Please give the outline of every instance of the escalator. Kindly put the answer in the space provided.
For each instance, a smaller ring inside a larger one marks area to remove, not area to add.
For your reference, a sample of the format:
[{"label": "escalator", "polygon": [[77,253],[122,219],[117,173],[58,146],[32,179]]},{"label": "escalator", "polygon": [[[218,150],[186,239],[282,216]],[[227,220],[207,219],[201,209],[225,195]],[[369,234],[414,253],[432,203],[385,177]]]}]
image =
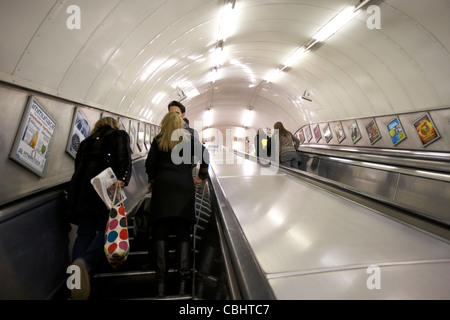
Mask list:
[{"label": "escalator", "polygon": [[117,299],[150,300],[199,300],[203,299],[212,300],[225,300],[230,298],[222,259],[216,220],[211,209],[211,197],[209,183],[205,182],[196,192],[196,216],[197,222],[192,229],[191,237],[192,245],[192,276],[186,294],[180,295],[178,291],[179,287],[178,272],[175,267],[176,247],[176,236],[172,235],[169,239],[169,268],[166,291],[166,297],[157,297],[157,283],[155,277],[155,264],[150,251],[151,234],[137,233],[134,227],[136,214],[140,210],[145,210],[143,201],[128,217],[130,240],[130,253],[123,265],[118,268],[114,269],[105,263],[101,271],[94,275],[91,284],[91,300],[113,300]]}]

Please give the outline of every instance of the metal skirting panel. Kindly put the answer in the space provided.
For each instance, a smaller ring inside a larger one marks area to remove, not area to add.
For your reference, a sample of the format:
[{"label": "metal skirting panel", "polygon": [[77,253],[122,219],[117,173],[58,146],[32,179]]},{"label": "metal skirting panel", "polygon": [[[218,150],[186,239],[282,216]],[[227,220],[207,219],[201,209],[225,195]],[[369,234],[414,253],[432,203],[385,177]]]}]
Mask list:
[{"label": "metal skirting panel", "polygon": [[401,175],[399,181],[394,201],[404,206],[415,208],[416,210],[428,215],[432,218],[448,225],[450,225],[450,183],[448,182],[416,177],[413,176]]},{"label": "metal skirting panel", "polygon": [[69,263],[68,248],[69,244],[68,229],[65,213],[66,208],[65,193],[61,190],[49,192],[10,206],[3,207],[0,211],[0,299],[41,300],[51,298],[65,282],[67,278],[66,269]]},{"label": "metal skirting panel", "polygon": [[448,209],[450,205],[450,175],[445,173],[438,173],[407,168],[383,165],[361,161],[352,160],[323,156],[309,156],[303,156],[302,170],[328,180],[332,183],[334,182],[359,193],[411,211],[450,226],[450,215]]}]

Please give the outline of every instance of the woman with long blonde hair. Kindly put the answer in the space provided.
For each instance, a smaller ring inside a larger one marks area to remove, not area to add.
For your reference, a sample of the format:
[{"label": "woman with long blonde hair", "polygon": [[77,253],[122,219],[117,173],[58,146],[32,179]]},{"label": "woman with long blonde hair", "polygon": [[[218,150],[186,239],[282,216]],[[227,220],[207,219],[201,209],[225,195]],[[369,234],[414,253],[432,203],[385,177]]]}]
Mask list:
[{"label": "woman with long blonde hair", "polygon": [[145,164],[149,182],[149,190],[152,194],[150,222],[152,226],[152,243],[153,249],[148,252],[153,252],[156,266],[155,274],[158,284],[158,296],[164,296],[166,292],[166,281],[168,273],[168,253],[169,231],[175,232],[177,241],[177,266],[179,277],[179,294],[184,294],[191,278],[191,235],[195,219],[195,190],[194,181],[206,179],[208,175],[208,160],[203,154],[201,160],[201,168],[197,177],[193,178],[192,172],[193,164],[191,160],[194,149],[202,146],[199,140],[192,137],[183,127],[183,121],[180,115],[174,112],[168,112],[161,122],[161,131],[153,141]]},{"label": "woman with long blonde hair", "polygon": [[[173,112],[169,112],[163,119],[161,122],[161,131],[158,137],[158,149],[164,152],[168,152],[172,150],[176,145],[182,141],[185,136],[185,133],[182,118],[177,113]],[[177,137],[178,135],[179,139],[173,139]]]}]

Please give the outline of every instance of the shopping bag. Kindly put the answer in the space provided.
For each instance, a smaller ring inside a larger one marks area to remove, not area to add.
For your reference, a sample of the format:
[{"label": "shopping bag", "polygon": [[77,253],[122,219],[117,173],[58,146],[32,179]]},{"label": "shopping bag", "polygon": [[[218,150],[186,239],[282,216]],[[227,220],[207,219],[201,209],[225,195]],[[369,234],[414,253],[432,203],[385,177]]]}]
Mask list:
[{"label": "shopping bag", "polygon": [[[95,177],[91,179],[91,183],[96,191],[107,207],[109,209],[117,205],[117,202],[113,201],[113,199],[116,189],[115,184],[118,180],[112,169],[109,167],[103,171]],[[120,197],[117,197],[117,201],[125,201],[126,197],[123,189],[120,189]]]},{"label": "shopping bag", "polygon": [[[126,260],[130,251],[127,215],[122,199],[119,199],[118,205],[114,206],[110,209],[108,221],[105,232],[104,247],[105,254],[110,265],[114,268],[121,266]],[[120,196],[122,189],[119,185],[114,192],[113,203],[115,203],[116,198]]]}]

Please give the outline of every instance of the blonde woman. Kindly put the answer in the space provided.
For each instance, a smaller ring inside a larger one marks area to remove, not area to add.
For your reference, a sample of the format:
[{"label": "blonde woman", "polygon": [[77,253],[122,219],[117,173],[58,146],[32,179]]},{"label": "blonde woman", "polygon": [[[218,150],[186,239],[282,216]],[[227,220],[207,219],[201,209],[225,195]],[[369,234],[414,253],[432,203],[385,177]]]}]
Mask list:
[{"label": "blonde woman", "polygon": [[131,178],[132,166],[129,135],[120,128],[118,121],[110,117],[105,117],[97,121],[89,136],[81,142],[75,160],[75,170],[69,188],[68,206],[70,222],[78,225],[77,234],[73,249],[73,264],[81,268],[81,289],[72,289],[72,299],[83,300],[88,299],[90,292],[90,277],[102,263],[107,261],[103,250],[104,238],[104,233],[108,219],[109,210],[103,202],[89,181],[105,169],[111,167],[122,186],[126,186]]},{"label": "blonde woman", "polygon": [[155,276],[158,283],[158,296],[164,296],[166,292],[166,282],[168,270],[168,247],[169,231],[174,231],[177,236],[177,267],[180,279],[179,294],[184,294],[187,288],[188,282],[191,278],[191,239],[190,235],[195,221],[195,183],[207,178],[209,162],[207,151],[200,158],[201,167],[198,176],[193,178],[192,173],[192,155],[195,150],[202,150],[200,142],[196,139],[192,138],[188,131],[184,129],[182,117],[174,112],[168,112],[161,122],[161,131],[153,141],[145,164],[149,182],[149,190],[152,194],[150,223],[152,224],[152,240],[153,250],[148,250],[154,254],[156,269]]}]

